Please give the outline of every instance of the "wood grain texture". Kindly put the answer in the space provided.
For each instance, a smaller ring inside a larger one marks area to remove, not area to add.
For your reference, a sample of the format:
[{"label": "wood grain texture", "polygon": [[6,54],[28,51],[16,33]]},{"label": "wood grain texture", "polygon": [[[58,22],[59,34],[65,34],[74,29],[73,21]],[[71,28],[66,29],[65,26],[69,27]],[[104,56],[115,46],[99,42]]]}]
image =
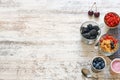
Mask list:
[{"label": "wood grain texture", "polygon": [[[87,45],[82,42],[81,41],[80,30],[79,32],[80,27],[83,22],[91,20],[91,21],[95,21],[99,24],[104,23],[103,18],[106,13],[110,11],[113,11],[119,14],[120,14],[120,1],[118,0],[63,0],[0,0],[0,55],[0,80],[84,80],[84,78],[81,74],[81,67],[85,67],[89,68],[91,59],[96,55],[98,55],[97,50],[94,49],[94,45]],[[92,18],[88,17],[87,12],[90,8],[94,1],[98,2],[97,3],[98,9],[101,13],[100,18],[96,19],[93,16]],[[115,77],[110,75],[108,69],[108,68],[103,72],[98,74],[94,74],[102,78],[98,79],[101,80],[109,80],[114,78],[115,80],[119,80],[119,76]],[[102,27],[102,34],[106,33],[107,29],[105,26],[103,29]]]}]

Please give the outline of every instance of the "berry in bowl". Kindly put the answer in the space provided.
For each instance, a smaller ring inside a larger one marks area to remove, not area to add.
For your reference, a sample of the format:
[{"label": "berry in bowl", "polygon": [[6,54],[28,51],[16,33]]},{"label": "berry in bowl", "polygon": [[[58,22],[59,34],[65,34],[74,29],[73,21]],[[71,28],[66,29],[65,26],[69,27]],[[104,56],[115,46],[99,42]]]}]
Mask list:
[{"label": "berry in bowl", "polygon": [[113,28],[119,27],[118,26],[120,22],[120,18],[118,14],[114,12],[110,12],[106,14],[104,18],[104,21],[107,26],[112,29]]},{"label": "berry in bowl", "polygon": [[101,33],[101,31],[98,24],[95,22],[91,21],[87,21],[83,23],[80,28],[80,32],[82,37],[82,41],[88,44],[93,44],[99,36]]},{"label": "berry in bowl", "polygon": [[106,60],[101,56],[97,56],[95,57],[94,57],[92,61],[91,66],[93,72],[99,72],[103,70],[105,68],[106,64]]},{"label": "berry in bowl", "polygon": [[100,38],[99,43],[99,51],[100,53],[105,55],[108,56],[112,55],[113,54],[117,51],[119,46],[118,39],[117,39],[111,35],[109,34],[105,34]]}]

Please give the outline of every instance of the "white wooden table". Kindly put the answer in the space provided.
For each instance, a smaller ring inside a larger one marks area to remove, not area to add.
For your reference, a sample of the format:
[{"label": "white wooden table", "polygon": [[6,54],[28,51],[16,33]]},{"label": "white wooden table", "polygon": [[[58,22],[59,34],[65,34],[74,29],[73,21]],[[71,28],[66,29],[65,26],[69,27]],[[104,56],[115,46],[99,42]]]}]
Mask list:
[{"label": "white wooden table", "polygon": [[[81,38],[79,29],[80,29],[81,24],[86,21],[95,21],[99,24],[104,23],[103,19],[105,14],[108,12],[112,11],[118,13],[120,16],[120,1],[118,0],[65,0],[0,0],[0,80],[84,80],[83,76],[81,74],[81,68],[84,67],[90,67],[90,62],[92,58],[96,55],[98,55],[97,51],[94,48],[94,44],[92,45],[87,45],[81,42]],[[90,7],[95,1],[96,1],[99,13],[100,12],[101,13],[99,18],[97,19],[93,17],[91,18],[88,17],[87,13]],[[101,80],[111,80],[109,79],[103,79],[103,77],[106,78],[110,78],[112,77],[108,74],[108,70],[106,70],[105,73],[98,73],[102,78],[98,79]],[[107,30],[105,26],[103,29],[102,27],[102,34],[106,33]],[[113,80],[120,80],[116,78],[116,79]]]}]

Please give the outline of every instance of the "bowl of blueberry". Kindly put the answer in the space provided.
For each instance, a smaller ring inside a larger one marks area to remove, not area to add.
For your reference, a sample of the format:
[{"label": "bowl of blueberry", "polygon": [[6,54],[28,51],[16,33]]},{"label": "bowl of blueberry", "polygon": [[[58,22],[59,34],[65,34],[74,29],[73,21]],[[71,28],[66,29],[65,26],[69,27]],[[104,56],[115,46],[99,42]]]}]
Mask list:
[{"label": "bowl of blueberry", "polygon": [[99,72],[103,70],[106,66],[106,60],[101,56],[98,56],[94,57],[92,61],[91,66],[93,72]]},{"label": "bowl of blueberry", "polygon": [[92,21],[87,21],[83,23],[80,28],[80,33],[82,36],[82,41],[88,44],[93,44],[97,39],[100,35],[101,34],[101,30],[99,26],[96,22]]}]

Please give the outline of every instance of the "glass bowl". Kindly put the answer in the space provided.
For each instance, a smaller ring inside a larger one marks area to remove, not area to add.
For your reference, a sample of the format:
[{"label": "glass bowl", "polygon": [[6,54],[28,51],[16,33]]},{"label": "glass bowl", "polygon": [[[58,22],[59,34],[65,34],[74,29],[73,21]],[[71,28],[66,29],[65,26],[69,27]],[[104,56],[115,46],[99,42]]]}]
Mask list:
[{"label": "glass bowl", "polygon": [[104,55],[107,56],[113,55],[114,53],[118,51],[119,47],[119,44],[118,39],[116,39],[113,35],[109,34],[105,34],[102,36],[101,37],[99,41],[98,49],[99,53]]},{"label": "glass bowl", "polygon": [[117,28],[120,22],[120,18],[118,14],[114,12],[109,12],[105,15],[104,20],[104,21],[108,28],[112,29]]},{"label": "glass bowl", "polygon": [[104,70],[106,66],[106,61],[104,57],[100,56],[97,56],[93,57],[93,58],[91,62],[91,68],[93,72],[100,72]]},{"label": "glass bowl", "polygon": [[[101,30],[99,26],[96,22],[93,21],[87,21],[82,24],[80,28],[80,34],[81,34],[82,40],[83,42],[87,44],[93,44],[97,40],[101,33]],[[90,25],[92,25],[92,27],[90,27]],[[88,25],[89,25],[89,28]],[[92,29],[95,29],[95,30]],[[95,31],[95,30],[97,30]],[[97,27],[96,26],[97,26]],[[97,31],[97,32],[96,32]],[[87,36],[86,35],[87,35]]]}]

